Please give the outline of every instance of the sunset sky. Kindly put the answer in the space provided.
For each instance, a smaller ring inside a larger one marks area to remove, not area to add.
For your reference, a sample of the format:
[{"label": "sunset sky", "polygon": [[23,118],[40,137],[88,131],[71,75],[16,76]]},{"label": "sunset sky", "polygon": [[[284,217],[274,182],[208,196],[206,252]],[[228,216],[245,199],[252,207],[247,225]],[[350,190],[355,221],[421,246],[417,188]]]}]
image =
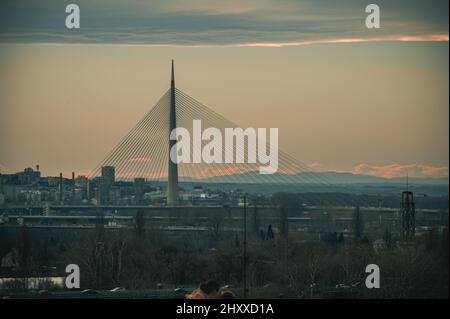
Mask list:
[{"label": "sunset sky", "polygon": [[3,1],[0,5],[0,172],[13,172],[39,163],[45,175],[72,172],[85,173],[94,168],[114,146],[157,101],[170,85],[170,60],[175,58],[177,87],[243,127],[279,127],[280,148],[319,171],[343,171],[387,177],[404,176],[448,177],[449,147],[448,1],[378,1],[381,11],[381,30],[365,28],[365,3],[360,1],[295,1],[291,0],[233,1],[101,1],[75,1],[81,8],[81,30],[65,29],[65,3],[58,1]]}]

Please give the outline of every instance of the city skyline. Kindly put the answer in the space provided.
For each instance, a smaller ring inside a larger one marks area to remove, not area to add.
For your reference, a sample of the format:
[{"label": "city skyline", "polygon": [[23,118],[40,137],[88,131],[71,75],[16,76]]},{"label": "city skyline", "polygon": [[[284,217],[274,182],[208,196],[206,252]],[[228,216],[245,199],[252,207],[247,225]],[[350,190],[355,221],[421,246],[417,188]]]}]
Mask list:
[{"label": "city skyline", "polygon": [[[199,1],[184,9],[179,2],[143,4],[131,1],[125,9],[117,2],[102,16],[102,2],[93,5],[80,1],[83,18],[81,29],[71,33],[58,20],[57,8],[48,1],[26,5],[41,10],[31,18],[18,1],[9,3],[2,12],[13,18],[0,19],[4,27],[0,33],[0,67],[3,75],[0,80],[0,172],[13,172],[38,163],[46,175],[69,174],[73,171],[86,175],[156,102],[169,84],[167,66],[171,58],[177,59],[179,87],[227,118],[244,127],[278,127],[281,149],[318,171],[347,172],[385,177],[415,176],[420,177],[448,177],[448,114],[448,15],[448,2],[438,1],[433,5],[423,2],[379,2],[382,12],[382,29],[368,30],[364,25],[365,11],[355,1],[345,1],[338,7],[320,5],[314,2],[287,2],[277,7],[271,0],[257,5],[250,0],[238,5]],[[180,23],[170,26],[161,14],[166,14]],[[274,30],[268,33],[262,21],[269,21]],[[156,19],[141,20],[142,13]],[[117,22],[118,13],[125,18]]]}]

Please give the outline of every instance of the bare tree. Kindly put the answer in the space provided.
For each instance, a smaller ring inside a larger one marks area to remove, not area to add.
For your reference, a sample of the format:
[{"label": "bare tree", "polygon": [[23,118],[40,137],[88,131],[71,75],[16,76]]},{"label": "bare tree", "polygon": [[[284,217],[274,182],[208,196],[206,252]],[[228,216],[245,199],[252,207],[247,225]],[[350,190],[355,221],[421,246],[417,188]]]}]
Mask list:
[{"label": "bare tree", "polygon": [[213,236],[216,240],[219,239],[221,227],[223,222],[223,215],[219,213],[217,214],[212,214],[209,218],[209,227],[213,235]]},{"label": "bare tree", "polygon": [[361,212],[359,206],[356,206],[355,209],[353,217],[353,229],[354,235],[356,240],[360,240],[362,237],[363,236],[364,224]]},{"label": "bare tree", "polygon": [[143,210],[139,209],[136,214],[135,219],[135,230],[137,237],[142,238],[143,238],[145,231],[145,219]]}]

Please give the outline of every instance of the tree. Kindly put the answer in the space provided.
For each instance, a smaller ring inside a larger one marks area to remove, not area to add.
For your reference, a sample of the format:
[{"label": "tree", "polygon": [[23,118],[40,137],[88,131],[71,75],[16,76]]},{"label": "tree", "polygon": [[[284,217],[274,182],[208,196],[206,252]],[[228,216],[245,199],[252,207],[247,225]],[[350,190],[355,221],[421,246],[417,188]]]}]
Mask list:
[{"label": "tree", "polygon": [[321,269],[320,257],[317,252],[311,251],[308,257],[307,262],[307,270],[309,275],[310,283],[310,298],[313,298],[314,294],[314,289],[318,275]]},{"label": "tree", "polygon": [[104,229],[104,222],[105,220],[104,215],[101,211],[97,211],[96,214],[97,219],[96,222],[95,229],[96,241],[102,242],[104,239],[105,232]]},{"label": "tree", "polygon": [[391,249],[392,247],[392,232],[387,228],[386,228],[383,236],[383,240],[384,240],[386,244],[386,248]]},{"label": "tree", "polygon": [[30,232],[27,226],[23,225],[20,230],[17,247],[18,245],[19,264],[21,271],[25,273],[26,275],[30,275],[32,254],[31,256],[31,244],[32,246]]},{"label": "tree", "polygon": [[272,203],[279,208],[280,218],[280,223],[279,227],[281,236],[287,237],[288,233],[288,217],[289,213],[293,213],[293,214],[297,213],[300,209],[301,205],[299,196],[296,194],[283,192],[279,192],[272,195]]},{"label": "tree", "polygon": [[446,227],[442,230],[441,241],[441,250],[443,253],[443,255],[447,256],[448,259],[449,249],[449,234],[448,227]]},{"label": "tree", "polygon": [[238,248],[240,247],[240,241],[239,236],[236,232],[235,237],[235,247]]},{"label": "tree", "polygon": [[288,223],[287,208],[283,207],[280,207],[280,235],[284,237],[287,237],[288,233]]},{"label": "tree", "polygon": [[275,236],[274,235],[273,228],[272,230],[272,226],[273,225],[269,224],[266,237],[266,240],[273,239],[274,239]]},{"label": "tree", "polygon": [[353,220],[353,230],[355,239],[359,241],[362,237],[364,228],[364,224],[361,212],[359,206],[356,206],[354,213]]},{"label": "tree", "polygon": [[143,238],[143,237],[145,233],[145,220],[144,213],[142,209],[139,209],[136,214],[135,219],[135,233],[139,238]]},{"label": "tree", "polygon": [[260,226],[258,214],[258,208],[255,204],[253,211],[253,230],[256,236],[257,234],[258,236]]},{"label": "tree", "polygon": [[124,254],[127,247],[127,239],[122,229],[117,233],[115,233],[112,239],[112,246],[110,250],[111,258],[114,262],[113,261],[112,274],[112,278],[119,282],[120,282],[124,261]]},{"label": "tree", "polygon": [[294,212],[298,212],[301,207],[301,202],[299,196],[296,194],[284,192],[273,193],[271,200],[272,198],[272,204],[279,207],[283,207],[288,209],[289,211]]},{"label": "tree", "polygon": [[220,236],[220,232],[223,221],[223,215],[219,213],[215,213],[217,214],[212,214],[209,218],[209,223],[210,229],[215,240],[218,240]]},{"label": "tree", "polygon": [[345,240],[344,235],[341,231],[338,238],[338,243],[340,244],[344,243]]}]

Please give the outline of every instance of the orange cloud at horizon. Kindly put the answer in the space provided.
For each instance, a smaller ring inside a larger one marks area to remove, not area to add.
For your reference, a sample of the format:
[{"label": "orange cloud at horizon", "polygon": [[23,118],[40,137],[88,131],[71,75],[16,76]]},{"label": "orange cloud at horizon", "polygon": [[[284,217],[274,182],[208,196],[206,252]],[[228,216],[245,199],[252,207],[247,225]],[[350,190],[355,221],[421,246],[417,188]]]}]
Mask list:
[{"label": "orange cloud at horizon", "polygon": [[0,173],[6,173],[10,171],[8,168],[0,163]]},{"label": "orange cloud at horizon", "polygon": [[236,45],[239,47],[276,47],[299,46],[316,44],[337,43],[354,43],[367,42],[390,41],[415,42],[449,42],[449,34],[431,34],[427,35],[390,35],[381,37],[367,38],[336,38],[316,40],[304,41],[282,42],[266,42],[244,43]]}]

